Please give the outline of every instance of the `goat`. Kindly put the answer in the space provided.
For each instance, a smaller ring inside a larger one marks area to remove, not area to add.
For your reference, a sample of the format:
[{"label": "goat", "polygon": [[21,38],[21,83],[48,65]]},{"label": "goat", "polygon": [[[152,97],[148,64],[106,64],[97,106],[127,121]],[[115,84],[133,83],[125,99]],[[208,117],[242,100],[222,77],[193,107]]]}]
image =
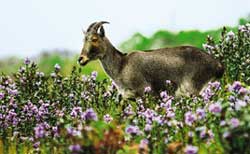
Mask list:
[{"label": "goat", "polygon": [[80,57],[78,60],[79,64],[83,66],[87,64],[89,61],[99,59],[105,71],[108,75],[115,83],[121,95],[126,98],[135,98],[144,94],[145,87],[151,87],[151,92],[156,95],[162,90],[166,89],[165,81],[169,80],[176,84],[175,95],[179,96],[184,95],[188,96],[193,95],[198,95],[199,93],[206,84],[213,79],[223,77],[224,69],[221,63],[213,58],[212,56],[198,48],[190,46],[182,46],[144,51],[137,51],[127,54],[122,53],[113,46],[105,35],[103,25],[109,22],[101,21],[103,22],[95,22],[90,25],[85,33],[84,45],[81,52]]}]

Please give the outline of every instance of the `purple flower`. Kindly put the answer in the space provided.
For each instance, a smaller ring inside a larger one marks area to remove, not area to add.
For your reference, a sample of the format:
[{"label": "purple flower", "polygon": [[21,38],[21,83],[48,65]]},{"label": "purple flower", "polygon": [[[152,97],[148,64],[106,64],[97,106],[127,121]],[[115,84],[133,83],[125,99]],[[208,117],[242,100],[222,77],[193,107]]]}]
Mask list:
[{"label": "purple flower", "polygon": [[206,129],[202,129],[204,130],[201,130],[200,135],[201,140],[202,139],[206,137],[207,133],[206,134]]},{"label": "purple flower", "polygon": [[248,93],[248,90],[245,88],[243,87],[242,86],[238,92],[239,94],[244,95]]},{"label": "purple flower", "polygon": [[92,80],[96,80],[96,78],[98,74],[98,72],[97,71],[93,71],[91,74],[91,78]]},{"label": "purple flower", "polygon": [[214,92],[212,91],[210,86],[207,87],[207,88],[202,91],[201,95],[204,100],[204,101],[208,102],[210,99],[214,94]]},{"label": "purple flower", "polygon": [[16,89],[8,89],[8,93],[11,95],[16,96],[18,94],[18,90]]},{"label": "purple flower", "polygon": [[228,98],[229,101],[231,102],[235,102],[236,100],[235,96],[230,95]]},{"label": "purple flower", "polygon": [[235,82],[230,86],[228,88],[229,91],[232,92],[238,92],[242,87],[242,86],[241,82],[237,81],[233,81]]},{"label": "purple flower", "polygon": [[1,85],[0,84],[0,89],[5,89],[5,86]]},{"label": "purple flower", "polygon": [[16,126],[20,120],[17,116],[17,114],[14,109],[10,109],[12,110],[9,110],[6,116],[7,117],[5,117],[8,122],[9,123],[13,125],[14,126]]},{"label": "purple flower", "polygon": [[215,47],[207,44],[202,44],[203,48],[206,50],[210,53],[211,53],[211,51],[215,49]]},{"label": "purple flower", "polygon": [[138,126],[134,126],[130,125],[126,127],[125,131],[127,134],[136,135],[140,135],[141,133],[141,132]]},{"label": "purple flower", "polygon": [[147,107],[146,112],[145,110],[142,114],[145,118],[150,119],[151,119],[157,115],[157,113],[155,111],[148,108]]},{"label": "purple flower", "polygon": [[39,140],[37,143],[36,141],[33,145],[33,148],[36,149],[38,149],[40,145],[40,144]]},{"label": "purple flower", "polygon": [[115,91],[117,86],[115,82],[113,81],[112,81],[110,86],[108,86],[108,90],[111,92]]},{"label": "purple flower", "polygon": [[146,139],[142,139],[140,142],[139,147],[140,149],[144,149],[147,148],[149,141]]},{"label": "purple flower", "polygon": [[88,80],[88,77],[85,75],[82,76],[82,81],[85,82],[89,81]]},{"label": "purple flower", "polygon": [[46,136],[46,128],[45,128],[43,123],[39,124],[38,123],[34,129],[35,133],[35,138],[42,138]]},{"label": "purple flower", "polygon": [[103,116],[103,118],[106,123],[110,123],[113,119],[109,114],[107,114]]},{"label": "purple flower", "polygon": [[150,86],[148,86],[144,88],[144,92],[147,93],[151,92],[151,90],[152,90]]},{"label": "purple flower", "polygon": [[214,138],[214,132],[213,134],[212,130],[207,130],[207,128],[203,127],[201,130],[200,134],[200,138],[203,139],[205,138],[212,139]]},{"label": "purple flower", "polygon": [[57,126],[53,126],[55,127],[52,127],[52,131],[55,137],[59,137],[58,131],[58,127]]},{"label": "purple flower", "polygon": [[210,82],[208,83],[208,87],[202,91],[201,95],[206,102],[208,102],[213,95],[214,95],[216,91],[220,89],[220,82],[216,81],[214,82]]},{"label": "purple flower", "polygon": [[79,136],[80,137],[81,135],[81,131],[75,129],[71,127],[67,127],[69,128],[66,128],[68,135],[75,136]]},{"label": "purple flower", "polygon": [[175,112],[171,110],[168,110],[166,116],[169,118],[174,118],[175,116]]},{"label": "purple flower", "polygon": [[217,114],[221,112],[222,111],[222,107],[221,107],[220,103],[213,103],[215,104],[211,104],[209,107],[209,111],[215,114]]},{"label": "purple flower", "polygon": [[152,125],[148,124],[146,124],[144,128],[144,131],[148,132],[152,130]]},{"label": "purple flower", "polygon": [[171,84],[171,80],[166,80],[166,84],[168,85]]},{"label": "purple flower", "polygon": [[167,99],[169,100],[162,100],[167,103],[161,103],[160,106],[161,107],[165,109],[166,110],[167,110],[171,109],[172,101],[172,99]]},{"label": "purple flower", "polygon": [[210,82],[209,85],[215,90],[221,89],[220,88],[220,82],[216,81],[214,82]]},{"label": "purple flower", "polygon": [[244,96],[243,100],[247,102],[249,102],[250,101],[250,97],[246,95],[247,96]]},{"label": "purple flower", "polygon": [[235,108],[236,110],[240,110],[241,108],[246,106],[247,103],[245,101],[238,99],[235,101]]},{"label": "purple flower", "polygon": [[89,109],[88,109],[84,112],[85,118],[85,120],[92,120],[97,121],[97,116],[96,112],[93,112],[95,111],[91,108]]},{"label": "purple flower", "polygon": [[194,113],[193,115],[193,113],[189,111],[190,112],[186,112],[185,115],[185,123],[190,126],[196,121],[196,117]]},{"label": "purple flower", "polygon": [[214,134],[212,130],[208,130],[208,134],[210,139],[214,138]]},{"label": "purple flower", "polygon": [[226,35],[230,37],[234,37],[235,35],[233,31],[231,31],[226,34]]},{"label": "purple flower", "polygon": [[247,32],[247,30],[246,26],[242,25],[239,25],[238,30],[241,32]]},{"label": "purple flower", "polygon": [[225,126],[226,125],[226,121],[224,120],[223,119],[220,123],[220,126]]},{"label": "purple flower", "polygon": [[163,120],[161,115],[157,115],[159,116],[154,116],[152,120],[156,122],[161,125],[163,124]]},{"label": "purple flower", "polygon": [[4,97],[5,96],[4,93],[0,92],[0,99],[1,101]]},{"label": "purple flower", "polygon": [[240,125],[240,121],[236,118],[232,118],[230,121],[231,127],[234,128],[238,127]]},{"label": "purple flower", "polygon": [[190,145],[187,145],[184,150],[185,153],[188,154],[197,154],[198,150],[198,147]]},{"label": "purple flower", "polygon": [[160,93],[160,97],[163,98],[167,98],[168,96],[167,92],[165,91],[163,91]]},{"label": "purple flower", "polygon": [[196,111],[197,117],[200,121],[202,119],[205,118],[206,114],[204,109],[198,108]]},{"label": "purple flower", "polygon": [[153,121],[157,121],[155,122],[161,123],[162,120],[161,117],[157,116],[157,113],[155,111],[148,108],[144,111],[143,112],[139,112],[139,115],[146,119],[146,123],[151,124],[152,122]]},{"label": "purple flower", "polygon": [[131,105],[129,104],[124,110],[124,114],[127,116],[129,116],[135,114],[133,110]]},{"label": "purple flower", "polygon": [[27,65],[29,65],[31,61],[29,60],[31,59],[27,58],[24,60],[24,64]]},{"label": "purple flower", "polygon": [[81,151],[81,146],[78,144],[74,145],[70,145],[69,147],[69,150],[73,152],[77,152]]},{"label": "purple flower", "polygon": [[76,117],[81,115],[82,113],[82,108],[80,107],[74,107],[71,112],[70,114],[73,118],[77,118]]},{"label": "purple flower", "polygon": [[55,66],[54,67],[57,72],[60,71],[61,67],[59,64],[55,64]]}]

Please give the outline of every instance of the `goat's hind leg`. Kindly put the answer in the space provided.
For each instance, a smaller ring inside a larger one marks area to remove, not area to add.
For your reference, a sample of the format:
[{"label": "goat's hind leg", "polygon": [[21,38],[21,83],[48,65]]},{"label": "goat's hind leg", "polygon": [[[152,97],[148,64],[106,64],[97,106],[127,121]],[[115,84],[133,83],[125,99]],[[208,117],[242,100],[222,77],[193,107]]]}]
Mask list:
[{"label": "goat's hind leg", "polygon": [[184,79],[178,87],[175,93],[176,96],[191,96],[195,95],[199,93],[199,91],[196,87],[194,82],[190,79],[186,78],[188,79]]}]

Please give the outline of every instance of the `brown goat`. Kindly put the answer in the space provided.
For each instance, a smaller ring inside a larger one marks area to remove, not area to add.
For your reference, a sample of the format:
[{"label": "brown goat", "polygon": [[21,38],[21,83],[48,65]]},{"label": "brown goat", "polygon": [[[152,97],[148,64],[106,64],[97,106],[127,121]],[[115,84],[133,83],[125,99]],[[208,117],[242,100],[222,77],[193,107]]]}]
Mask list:
[{"label": "brown goat", "polygon": [[135,52],[128,54],[122,53],[113,46],[105,35],[103,24],[107,23],[109,22],[95,22],[89,26],[85,34],[84,45],[79,60],[78,60],[81,65],[86,65],[89,61],[99,59],[105,71],[116,84],[119,92],[126,98],[141,96],[144,94],[145,87],[151,87],[153,94],[159,94],[160,91],[166,89],[166,80],[169,80],[176,84],[176,89],[175,93],[177,96],[182,95],[197,95],[208,82],[215,78],[219,78],[223,75],[224,71],[223,67],[220,62],[216,60],[210,55],[198,48],[190,46],[181,46],[170,48],[164,48],[152,50]]}]

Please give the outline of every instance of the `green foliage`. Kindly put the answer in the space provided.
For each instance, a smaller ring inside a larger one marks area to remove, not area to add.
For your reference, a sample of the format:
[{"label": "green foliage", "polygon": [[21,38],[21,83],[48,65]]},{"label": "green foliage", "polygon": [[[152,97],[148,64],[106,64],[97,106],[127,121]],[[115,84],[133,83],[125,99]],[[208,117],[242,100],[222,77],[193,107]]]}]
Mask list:
[{"label": "green foliage", "polygon": [[250,14],[245,18],[240,18],[239,21],[239,25],[244,25],[250,22]]},{"label": "green foliage", "polygon": [[[39,56],[38,62],[38,66],[41,70],[43,72],[47,74],[53,71],[54,69],[54,68],[50,66],[55,66],[55,64],[59,64],[61,67],[61,72],[64,76],[65,75],[69,74],[74,66],[74,65],[78,65],[77,62],[78,56],[76,55],[69,54],[69,56],[63,55],[64,54],[60,52],[56,52],[51,54],[47,53],[41,54],[41,56]],[[98,71],[99,74],[98,79],[103,79],[107,77],[105,73],[99,64],[99,62],[97,61],[93,61],[82,69],[82,73],[88,75],[93,71]]]},{"label": "green foliage", "polygon": [[[167,31],[162,30],[155,32],[152,36],[148,38],[139,33],[137,33],[134,35],[129,39],[121,44],[120,47],[123,51],[129,52],[135,50],[144,50],[160,48],[167,47],[171,47],[181,45],[190,45],[194,46],[199,47],[201,48],[204,41],[207,36],[208,35],[212,36],[215,40],[218,40],[220,36],[222,29],[217,29],[219,30],[212,30],[204,32],[201,32],[197,30],[187,31],[180,31],[179,33],[175,33]],[[234,31],[236,31],[236,28],[228,28]]]},{"label": "green foliage", "polygon": [[213,38],[209,36],[207,39],[207,44],[204,44],[204,48],[210,53],[212,54],[223,63],[226,70],[226,75],[228,81],[231,82],[237,80],[250,84],[250,30],[250,24],[248,23],[249,24],[239,26],[238,33],[235,34],[235,33],[231,31],[229,32],[225,27],[221,33],[221,37],[218,43]]},{"label": "green foliage", "polygon": [[8,58],[0,60],[0,71],[1,73],[10,74],[14,72],[19,68],[22,63],[23,62],[19,59],[15,57],[12,57]]},{"label": "green foliage", "polygon": [[[216,29],[214,30],[210,30],[203,32],[197,30],[183,31],[178,32],[174,33],[169,31],[163,30],[156,31],[152,36],[148,37],[145,36],[140,33],[135,34],[130,38],[122,43],[121,43],[120,47],[123,51],[128,52],[135,50],[146,50],[158,48],[169,47],[181,45],[190,45],[202,48],[202,45],[208,35],[214,38],[215,42],[219,40],[222,29]],[[243,25],[249,22],[250,20],[249,15],[248,17],[239,19],[239,25]],[[232,30],[233,32],[237,32],[237,28],[235,27],[227,27],[228,30]]]}]

